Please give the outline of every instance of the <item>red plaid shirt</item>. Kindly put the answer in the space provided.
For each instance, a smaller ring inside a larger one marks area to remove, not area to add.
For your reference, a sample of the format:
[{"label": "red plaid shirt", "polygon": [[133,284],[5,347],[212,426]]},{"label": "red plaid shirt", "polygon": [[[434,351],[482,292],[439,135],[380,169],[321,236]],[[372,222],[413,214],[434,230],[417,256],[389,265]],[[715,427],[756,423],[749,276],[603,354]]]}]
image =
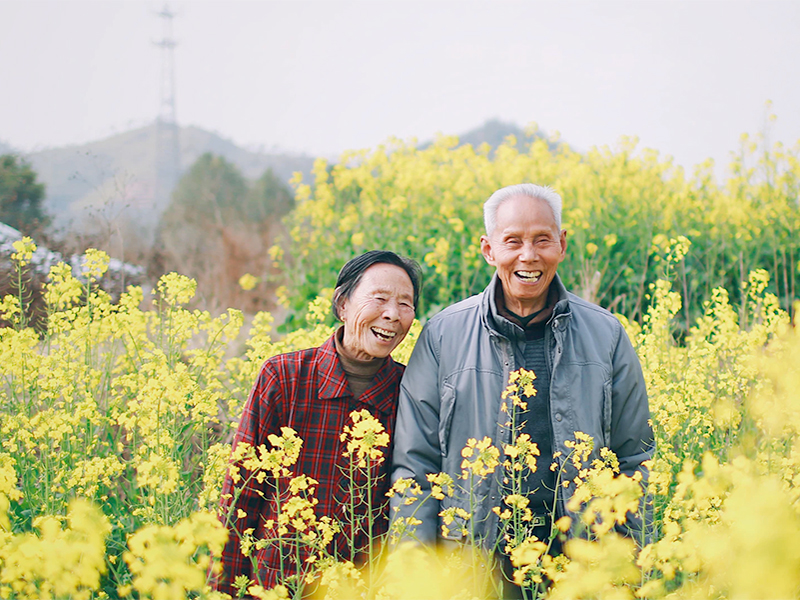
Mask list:
[{"label": "red plaid shirt", "polygon": [[[276,356],[265,362],[245,406],[234,443],[246,442],[254,446],[272,447],[267,438],[269,434],[280,435],[281,426],[294,429],[303,442],[298,461],[291,469],[294,475],[303,474],[318,480],[315,497],[319,500],[315,510],[316,517],[329,516],[343,524],[346,493],[343,486],[349,459],[343,457],[345,443],[339,439],[344,426],[351,423],[350,412],[365,409],[381,422],[391,439],[395,421],[399,386],[404,367],[389,357],[377,373],[369,388],[357,399],[351,394],[331,336],[321,347]],[[277,548],[273,545],[252,551],[257,558],[258,574],[252,573],[251,558],[241,555],[240,536],[245,529],[253,528],[255,540],[266,537],[265,520],[276,518],[269,493],[275,488],[254,483],[244,489],[229,513],[232,500],[224,496],[234,492],[234,484],[227,474],[222,491],[221,515],[231,514],[233,523],[228,541],[221,557],[223,575],[212,585],[220,591],[236,596],[232,583],[236,577],[243,574],[268,589],[276,585],[280,566]],[[389,488],[390,448],[386,448],[378,473],[381,477],[373,491],[373,508],[381,513],[374,531],[378,534],[385,533],[388,521],[387,492]],[[333,550],[348,560],[344,535],[339,533],[333,541]],[[357,546],[366,547],[366,536],[362,533]],[[243,510],[248,516],[236,520],[237,509]],[[283,564],[285,572],[293,572],[292,565]],[[259,487],[266,497],[259,494]]]}]

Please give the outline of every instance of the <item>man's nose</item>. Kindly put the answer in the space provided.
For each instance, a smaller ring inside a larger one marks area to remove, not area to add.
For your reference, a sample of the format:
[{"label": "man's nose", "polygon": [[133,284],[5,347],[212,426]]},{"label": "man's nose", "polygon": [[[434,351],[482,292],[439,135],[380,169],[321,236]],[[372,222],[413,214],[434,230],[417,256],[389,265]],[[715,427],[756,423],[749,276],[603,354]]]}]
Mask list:
[{"label": "man's nose", "polygon": [[536,256],[536,249],[534,243],[523,243],[520,253],[520,260],[528,262],[535,260]]}]

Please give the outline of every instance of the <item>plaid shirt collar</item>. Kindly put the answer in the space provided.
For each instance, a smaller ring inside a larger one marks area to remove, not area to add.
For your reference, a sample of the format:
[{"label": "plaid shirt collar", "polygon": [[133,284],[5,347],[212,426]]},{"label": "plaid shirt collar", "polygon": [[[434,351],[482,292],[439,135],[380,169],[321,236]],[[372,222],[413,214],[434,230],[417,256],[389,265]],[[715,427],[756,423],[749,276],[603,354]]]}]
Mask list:
[{"label": "plaid shirt collar", "polygon": [[[316,358],[317,367],[315,384],[318,391],[318,398],[322,400],[333,400],[353,397],[348,385],[346,375],[340,363],[334,340],[335,332],[328,340],[317,349]],[[396,400],[387,391],[402,375],[402,368],[389,356],[384,364],[379,370],[369,388],[358,400],[381,412],[390,413]]]}]

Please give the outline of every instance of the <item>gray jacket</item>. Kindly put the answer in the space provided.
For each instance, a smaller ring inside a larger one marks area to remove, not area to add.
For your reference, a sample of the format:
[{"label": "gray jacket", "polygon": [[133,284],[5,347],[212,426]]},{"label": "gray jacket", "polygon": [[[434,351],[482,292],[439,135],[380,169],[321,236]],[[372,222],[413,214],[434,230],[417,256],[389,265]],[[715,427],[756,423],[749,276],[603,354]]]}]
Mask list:
[{"label": "gray jacket", "polygon": [[[496,275],[484,292],[448,307],[427,322],[416,344],[402,380],[394,439],[392,479],[414,478],[426,492],[431,488],[425,474],[446,472],[459,482],[462,458],[461,451],[469,439],[488,436],[498,448],[511,441],[509,429],[501,426],[508,418],[501,410],[501,394],[507,385],[509,373],[522,366],[523,330],[498,315],[494,303],[495,286],[500,284]],[[554,452],[561,451],[566,481],[577,475],[566,458],[565,441],[573,440],[576,430],[592,436],[596,445],[590,461],[598,457],[600,447],[608,447],[617,454],[621,472],[631,476],[638,469],[646,482],[647,469],[641,463],[653,457],[654,447],[646,390],[639,360],[620,322],[606,310],[567,292],[557,274],[551,285],[557,286],[557,301],[545,332],[546,358],[551,371],[550,407]],[[392,498],[393,518],[408,516],[417,508],[415,516],[423,522],[416,528],[417,539],[430,544],[441,534],[439,512],[454,505],[469,511],[469,495],[458,491],[440,502],[431,497],[421,506],[403,504],[401,497]],[[473,519],[476,536],[491,550],[497,538],[498,518],[491,508],[500,505],[500,480],[496,477],[484,479],[473,495]],[[570,515],[566,504],[575,486],[559,487],[556,505],[557,516]],[[626,531],[641,542],[641,521],[630,518]]]}]

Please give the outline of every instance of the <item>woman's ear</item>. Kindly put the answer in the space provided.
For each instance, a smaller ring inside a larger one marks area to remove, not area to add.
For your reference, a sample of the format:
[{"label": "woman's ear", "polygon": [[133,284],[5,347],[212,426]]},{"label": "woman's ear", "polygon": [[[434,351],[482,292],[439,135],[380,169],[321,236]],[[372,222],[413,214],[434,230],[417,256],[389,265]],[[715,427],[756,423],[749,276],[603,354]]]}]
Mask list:
[{"label": "woman's ear", "polygon": [[334,316],[340,320],[343,324],[345,320],[344,315],[345,310],[346,300],[341,293],[340,288],[335,288],[333,296],[332,303],[335,308]]}]

